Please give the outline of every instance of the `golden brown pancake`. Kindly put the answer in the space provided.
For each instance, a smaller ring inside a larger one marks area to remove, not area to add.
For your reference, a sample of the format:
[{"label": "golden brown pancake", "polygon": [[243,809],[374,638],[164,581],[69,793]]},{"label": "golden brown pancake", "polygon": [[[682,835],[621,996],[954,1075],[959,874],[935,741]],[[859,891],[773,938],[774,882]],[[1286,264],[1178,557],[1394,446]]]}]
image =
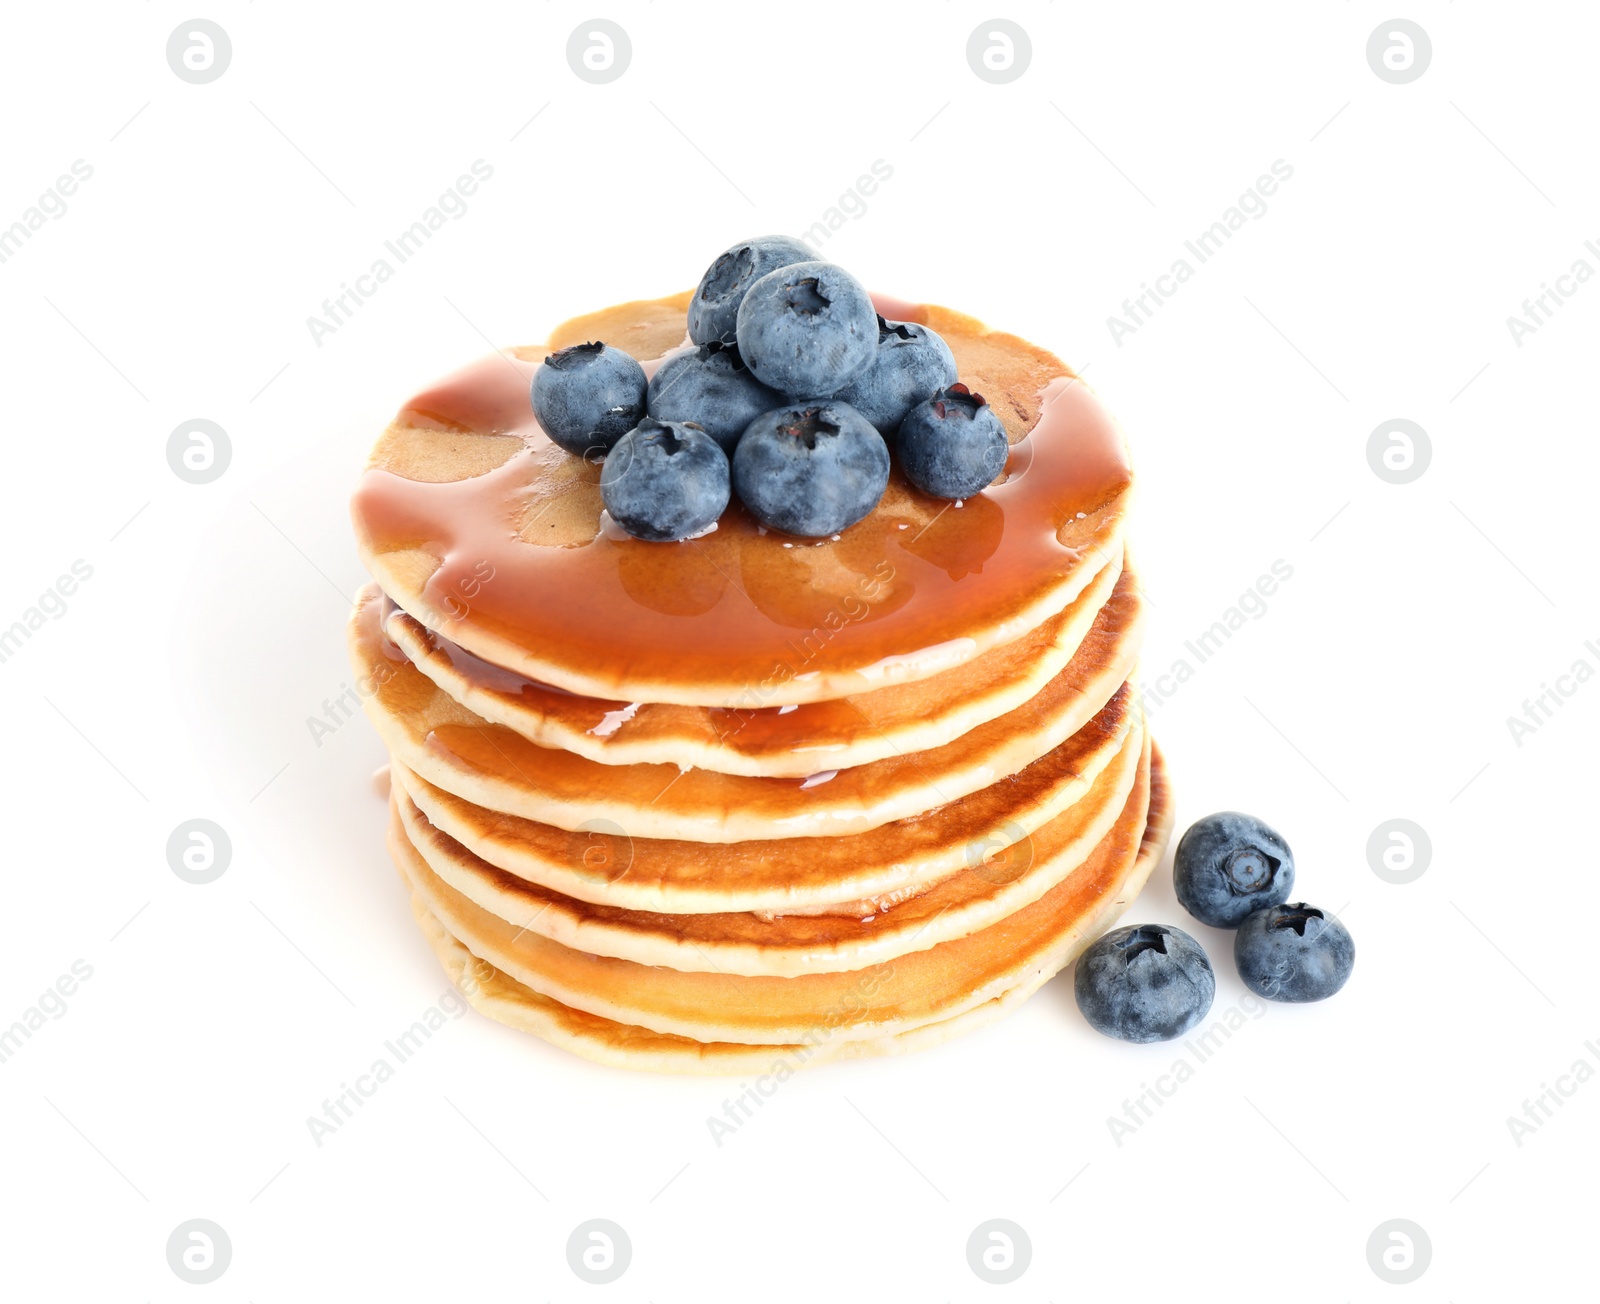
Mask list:
[{"label": "golden brown pancake", "polygon": [[[928,1048],[988,1024],[1021,1004],[1054,974],[1040,972],[1005,993],[952,1018],[931,1022],[911,1031],[881,1039],[845,1040],[822,1028],[806,1043],[777,1046],[722,1042],[707,1043],[596,1017],[544,997],[473,954],[452,937],[415,893],[411,902],[420,927],[452,981],[480,1013],[593,1061],[634,1070],[703,1074],[769,1073],[781,1081],[800,1068],[843,1059],[903,1053]],[[1102,932],[1113,924],[1159,862],[1170,837],[1173,817],[1172,801],[1163,758],[1156,748],[1151,761],[1149,813],[1135,868],[1119,894],[1090,931]]]},{"label": "golden brown pancake", "polygon": [[[880,1039],[845,1040],[822,1028],[809,1042],[782,1046],[700,1041],[598,1018],[538,994],[467,950],[446,930],[414,893],[412,907],[424,934],[453,982],[480,1013],[593,1061],[634,1070],[706,1074],[769,1074],[781,1082],[800,1068],[842,1059],[903,1053],[928,1048],[992,1022],[1018,1006],[1054,974],[1039,972],[1006,992],[953,1018],[931,1022],[911,1031]],[[1150,807],[1135,870],[1089,932],[1104,931],[1115,922],[1160,860],[1170,837],[1173,809],[1164,763],[1157,748],[1152,756]]]},{"label": "golden brown pancake", "polygon": [[[798,540],[764,529],[735,502],[709,535],[677,544],[649,544],[603,528],[598,466],[564,453],[537,430],[528,401],[529,378],[547,346],[496,354],[410,401],[380,439],[352,506],[358,544],[370,572],[398,605],[469,652],[515,673],[586,697],[750,709],[829,700],[935,675],[1027,635],[1067,606],[1118,549],[1132,480],[1122,435],[1102,404],[1054,355],[945,308],[895,308],[938,331],[949,344],[965,382],[986,396],[1013,444],[1006,470],[997,484],[959,506],[921,494],[895,473],[878,508],[831,540]],[[607,340],[649,361],[684,340],[686,295],[607,309],[559,328],[548,347],[585,338]]]},{"label": "golden brown pancake", "polygon": [[1114,592],[1071,661],[1031,699],[942,746],[803,779],[732,775],[671,765],[605,765],[557,748],[543,747],[466,709],[398,653],[381,635],[380,596],[371,588],[361,596],[351,626],[352,657],[359,682],[372,686],[362,704],[394,758],[435,785],[490,809],[575,831],[595,821],[608,821],[632,837],[718,843],[777,838],[842,837],[860,833],[972,794],[1025,767],[1065,741],[1099,711],[1132,671],[1142,633],[1143,603],[1131,581]]},{"label": "golden brown pancake", "polygon": [[670,763],[736,775],[804,777],[829,769],[843,769],[940,746],[1033,698],[1073,657],[1119,581],[1136,589],[1138,582],[1116,554],[1067,607],[1022,638],[934,676],[829,701],[741,710],[664,703],[608,701],[565,692],[492,666],[431,631],[400,608],[386,607],[383,630],[413,664],[453,699],[489,721],[509,727],[538,745],[565,749],[597,762],[617,765]]},{"label": "golden brown pancake", "polygon": [[1056,973],[1091,939],[1133,878],[1145,829],[1150,793],[1149,766],[1146,761],[1115,825],[1073,873],[1035,901],[978,932],[856,971],[781,977],[678,971],[575,951],[491,914],[437,878],[411,845],[396,813],[391,817],[390,852],[430,912],[467,949],[546,997],[603,1018],[700,1040],[779,1045],[801,1043],[824,1028],[849,1041],[890,1036],[972,1010],[1042,972]]},{"label": "golden brown pancake", "polygon": [[790,912],[851,900],[896,895],[964,869],[976,851],[1000,850],[1019,842],[1076,802],[1119,750],[1135,719],[1134,690],[1125,683],[1096,717],[1055,750],[1008,778],[963,799],[861,834],[836,838],[764,839],[712,846],[692,841],[635,838],[598,820],[587,831],[573,832],[488,810],[431,785],[397,759],[392,774],[430,823],[497,868],[567,896],[604,905],[677,914],[748,910]]},{"label": "golden brown pancake", "polygon": [[1115,823],[1135,782],[1148,737],[1138,727],[1080,800],[1028,837],[1006,848],[969,848],[966,867],[934,884],[907,890],[907,897],[841,902],[817,912],[774,917],[745,911],[684,915],[636,911],[584,902],[541,888],[491,866],[429,823],[400,787],[394,793],[406,837],[436,876],[477,905],[513,924],[572,949],[685,971],[710,970],[726,974],[783,976],[862,969],[981,929],[1036,899],[1077,868]]}]

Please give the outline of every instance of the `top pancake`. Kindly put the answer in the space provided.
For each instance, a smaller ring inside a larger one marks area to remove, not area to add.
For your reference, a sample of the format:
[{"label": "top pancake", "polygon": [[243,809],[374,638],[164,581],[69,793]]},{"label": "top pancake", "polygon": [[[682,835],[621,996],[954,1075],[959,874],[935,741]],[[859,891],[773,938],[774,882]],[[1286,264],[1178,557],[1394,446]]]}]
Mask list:
[{"label": "top pancake", "polygon": [[534,680],[590,697],[747,710],[825,701],[936,675],[1022,637],[1064,609],[1118,551],[1132,478],[1122,437],[1106,410],[1062,362],[1043,350],[950,310],[879,301],[888,316],[927,324],[951,345],[962,381],[985,396],[1005,426],[1013,449],[1001,481],[961,505],[921,495],[894,472],[882,502],[867,518],[828,540],[799,540],[763,528],[735,502],[708,536],[661,545],[628,538],[602,520],[598,467],[554,447],[532,420],[527,388],[537,362],[551,349],[591,338],[612,343],[650,365],[685,339],[685,295],[623,305],[558,328],[549,344],[492,356],[409,402],[379,441],[352,505],[357,539],[369,571],[402,609],[478,657]]}]

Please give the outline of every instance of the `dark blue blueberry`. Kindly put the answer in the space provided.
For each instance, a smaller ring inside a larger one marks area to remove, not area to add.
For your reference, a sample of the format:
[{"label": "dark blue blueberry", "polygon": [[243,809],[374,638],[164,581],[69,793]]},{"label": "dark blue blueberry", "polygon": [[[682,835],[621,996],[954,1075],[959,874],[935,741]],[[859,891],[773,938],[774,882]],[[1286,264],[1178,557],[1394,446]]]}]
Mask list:
[{"label": "dark blue blueberry", "polygon": [[692,423],[660,422],[648,417],[613,446],[605,461],[599,484],[607,512],[630,535],[652,541],[680,540],[703,531],[717,521],[730,499],[729,463],[718,443]]},{"label": "dark blue blueberry", "polygon": [[1234,954],[1240,977],[1251,990],[1267,999],[1285,1002],[1312,1002],[1328,998],[1344,986],[1353,968],[1355,949],[1352,937],[1340,920],[1304,903],[1272,904],[1249,915],[1240,925],[1235,937]]},{"label": "dark blue blueberry", "polygon": [[1295,871],[1292,852],[1282,837],[1259,818],[1228,810],[1210,815],[1192,824],[1180,840],[1175,853],[1173,874],[1176,897],[1190,914],[1205,923],[1219,928],[1236,928],[1252,912],[1285,901],[1294,886]]},{"label": "dark blue blueberry", "polygon": [[749,422],[784,403],[783,397],[763,384],[746,368],[736,346],[715,341],[679,353],[664,361],[650,379],[647,395],[648,414],[660,420],[693,421],[709,433],[730,456]]},{"label": "dark blue blueberry", "polygon": [[717,258],[702,277],[688,308],[688,326],[691,340],[698,345],[734,337],[738,308],[748,289],[763,276],[785,265],[813,260],[816,254],[801,241],[785,236],[767,236],[741,242],[731,247]]},{"label": "dark blue blueberry", "polygon": [[835,534],[863,518],[879,503],[888,481],[889,453],[880,435],[861,414],[843,403],[825,401],[770,411],[750,423],[733,455],[733,484],[741,499],[756,518],[769,527],[802,537],[821,537]]},{"label": "dark blue blueberry", "polygon": [[866,371],[834,396],[860,410],[885,437],[895,434],[906,414],[916,405],[932,398],[957,380],[957,366],[949,347],[938,334],[916,323],[890,322],[878,316],[879,337],[875,358]]},{"label": "dark blue blueberry", "polygon": [[567,451],[580,456],[604,454],[645,416],[646,377],[639,363],[623,351],[598,342],[572,345],[546,356],[532,378],[531,397],[534,416],[548,437]]},{"label": "dark blue blueberry", "polygon": [[1159,924],[1116,928],[1092,944],[1078,960],[1074,986],[1077,1003],[1088,1022],[1100,1032],[1125,1041],[1143,1043],[1175,1039],[1193,1028],[1208,1012],[1215,994],[1215,976],[1205,952],[1191,936],[1176,928]]},{"label": "dark blue blueberry", "polygon": [[981,395],[971,394],[965,385],[954,384],[909,410],[901,424],[897,441],[901,467],[908,480],[925,493],[947,499],[968,499],[989,486],[1004,467],[1009,446],[1002,424]]},{"label": "dark blue blueberry", "polygon": [[843,269],[829,263],[813,261],[784,266],[764,276],[751,287],[737,310],[736,338],[746,365],[765,384],[797,399],[821,398],[835,394],[871,365],[877,351],[877,314],[865,289]]}]

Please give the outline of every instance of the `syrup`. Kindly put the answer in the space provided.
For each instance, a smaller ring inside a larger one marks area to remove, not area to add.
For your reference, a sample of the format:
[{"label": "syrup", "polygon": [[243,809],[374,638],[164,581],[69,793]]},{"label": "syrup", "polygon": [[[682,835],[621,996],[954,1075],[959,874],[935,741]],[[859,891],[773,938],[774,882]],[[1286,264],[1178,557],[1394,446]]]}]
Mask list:
[{"label": "syrup", "polygon": [[[527,390],[537,362],[496,353],[407,402],[396,423],[465,438],[510,436],[521,442],[493,469],[466,479],[429,483],[374,466],[365,473],[352,504],[358,535],[376,571],[388,555],[418,549],[438,563],[416,593],[383,574],[403,607],[473,655],[473,646],[529,677],[599,698],[697,702],[745,711],[840,694],[814,685],[852,675],[851,692],[938,672],[1037,625],[1051,594],[1114,533],[1131,476],[1123,439],[1108,411],[1061,363],[1037,391],[996,395],[993,380],[973,377],[1016,435],[1002,482],[960,506],[925,497],[894,472],[884,499],[871,515],[830,540],[795,539],[763,528],[735,501],[710,535],[678,544],[649,543],[602,529],[597,470],[558,453],[533,420]],[[588,516],[577,542],[532,543],[541,514],[560,497]],[[967,378],[969,358],[993,357],[998,346],[953,316],[938,323]],[[631,305],[663,339],[682,309],[660,303]],[[941,311],[874,296],[880,311],[899,320],[925,320]],[[1019,412],[1035,418],[1017,432]]]}]

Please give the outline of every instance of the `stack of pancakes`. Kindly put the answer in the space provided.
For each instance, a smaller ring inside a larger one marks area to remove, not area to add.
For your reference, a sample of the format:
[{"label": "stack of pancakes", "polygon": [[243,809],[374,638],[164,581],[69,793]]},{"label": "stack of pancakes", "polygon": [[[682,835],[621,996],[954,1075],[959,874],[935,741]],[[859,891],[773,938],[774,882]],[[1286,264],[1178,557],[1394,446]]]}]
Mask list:
[{"label": "stack of pancakes", "polygon": [[365,707],[391,754],[390,853],[411,890],[416,917],[456,985],[484,1013],[596,1060],[637,1068],[740,1073],[920,1048],[997,1017],[1033,993],[1121,914],[1159,858],[1170,827],[1170,797],[1133,686],[1144,612],[1123,536],[1132,478],[1120,432],[1093,394],[1049,353],[949,310],[878,299],[884,316],[928,324],[951,345],[962,381],[992,404],[1013,443],[1005,474],[978,498],[955,504],[923,496],[894,474],[877,510],[838,537],[803,541],[765,530],[735,502],[710,534],[673,545],[632,540],[603,518],[598,466],[560,451],[536,429],[526,396],[533,367],[551,349],[602,339],[652,366],[684,342],[687,295],[621,306],[568,323],[545,346],[496,354],[408,402],[379,441],[353,503],[356,534],[375,583],[357,601],[350,642]]}]

